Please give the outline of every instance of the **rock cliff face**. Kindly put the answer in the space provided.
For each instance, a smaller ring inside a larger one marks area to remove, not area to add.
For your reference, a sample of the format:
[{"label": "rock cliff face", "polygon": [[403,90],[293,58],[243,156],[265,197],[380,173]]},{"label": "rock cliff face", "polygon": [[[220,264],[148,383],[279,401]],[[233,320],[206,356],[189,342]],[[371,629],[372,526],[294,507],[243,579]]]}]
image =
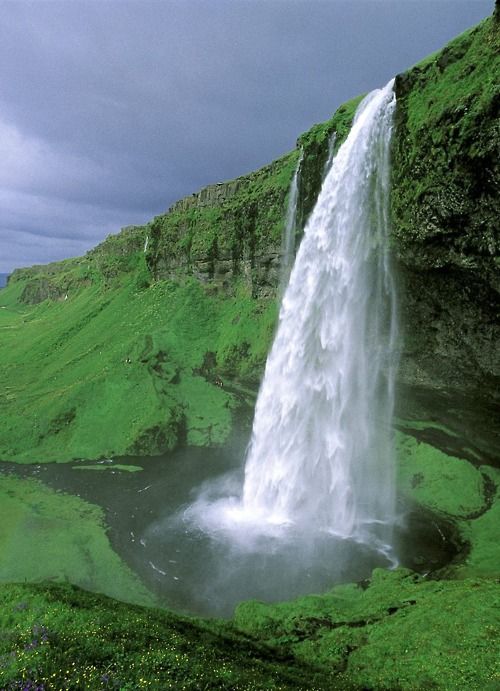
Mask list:
[{"label": "rock cliff face", "polygon": [[232,181],[209,186],[194,194],[175,203],[166,214],[155,218],[150,225],[148,237],[147,262],[154,279],[177,279],[188,274],[213,287],[232,292],[235,281],[241,280],[254,298],[274,298],[278,283],[284,218],[289,187],[302,149],[303,153],[301,168],[301,191],[298,211],[299,227],[302,227],[315,202],[328,152],[328,143],[332,133],[336,133],[337,147],[348,133],[358,99],[354,99],[340,108],[328,122],[317,126],[299,138],[296,150],[260,170]]},{"label": "rock cliff face", "polygon": [[196,193],[175,203],[166,214],[155,218],[151,224],[148,239],[147,263],[155,280],[177,279],[181,276],[192,275],[202,282],[230,291],[235,279],[242,279],[254,297],[268,297],[274,294],[279,271],[282,213],[283,206],[297,157],[295,151],[256,172],[233,181],[209,186]]}]

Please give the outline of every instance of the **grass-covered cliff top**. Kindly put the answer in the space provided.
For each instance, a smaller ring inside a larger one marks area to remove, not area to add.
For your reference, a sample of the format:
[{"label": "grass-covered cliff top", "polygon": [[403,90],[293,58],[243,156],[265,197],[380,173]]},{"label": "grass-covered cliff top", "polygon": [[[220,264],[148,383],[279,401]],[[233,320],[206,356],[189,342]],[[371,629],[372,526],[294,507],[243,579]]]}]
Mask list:
[{"label": "grass-covered cliff top", "polygon": [[396,126],[399,132],[395,145],[393,194],[394,233],[398,254],[414,266],[429,267],[457,266],[466,269],[480,269],[488,272],[490,280],[494,279],[493,272],[498,271],[500,240],[497,230],[498,206],[500,127],[498,116],[500,104],[500,21],[497,13],[449,43],[444,49],[431,56],[397,78],[396,87],[398,106]]}]

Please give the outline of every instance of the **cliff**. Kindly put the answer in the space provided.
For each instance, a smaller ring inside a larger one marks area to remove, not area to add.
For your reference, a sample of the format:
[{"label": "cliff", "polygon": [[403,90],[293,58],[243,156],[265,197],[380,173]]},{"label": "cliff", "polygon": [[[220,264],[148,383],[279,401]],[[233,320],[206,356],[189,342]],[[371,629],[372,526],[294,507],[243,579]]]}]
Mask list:
[{"label": "cliff", "polygon": [[[260,170],[225,183],[210,186],[182,200],[143,227],[130,227],[111,237],[82,258],[14,271],[1,295],[1,409],[4,422],[0,436],[0,458],[8,460],[65,460],[131,453],[156,454],[182,443],[207,444],[221,443],[230,432],[233,410],[247,394],[241,384],[256,390],[277,318],[276,294],[283,228],[290,182],[302,152],[298,201],[298,226],[302,229],[319,191],[332,133],[337,149],[347,134],[359,97],[340,107],[331,119],[300,136],[295,150]],[[400,311],[404,334],[401,345],[400,384],[446,396],[452,393],[482,399],[488,427],[496,414],[488,407],[499,391],[499,237],[495,223],[498,210],[498,88],[495,80],[499,67],[498,18],[486,20],[396,79],[397,113],[393,142],[392,243],[401,285]]]},{"label": "cliff", "polygon": [[299,207],[299,227],[303,225],[314,204],[321,182],[323,169],[328,152],[328,142],[333,131],[337,136],[337,147],[347,134],[359,97],[342,106],[328,122],[315,127],[299,139],[295,150],[256,172],[229,182],[210,186],[174,204],[167,213],[154,219],[149,228],[146,261],[154,279],[177,279],[190,274],[202,282],[230,292],[239,280],[254,298],[275,298],[278,281],[284,220],[288,189],[302,149],[304,153],[301,165],[301,191]]},{"label": "cliff", "polygon": [[396,79],[398,104],[393,161],[393,241],[405,286],[405,295],[402,304],[402,321],[406,326],[405,346],[400,371],[401,379],[434,388],[445,387],[496,397],[500,396],[500,325],[498,317],[500,313],[500,235],[498,231],[498,216],[500,128],[498,116],[500,101],[498,83],[500,44],[499,23],[497,19],[488,19],[450,43],[444,50]]}]

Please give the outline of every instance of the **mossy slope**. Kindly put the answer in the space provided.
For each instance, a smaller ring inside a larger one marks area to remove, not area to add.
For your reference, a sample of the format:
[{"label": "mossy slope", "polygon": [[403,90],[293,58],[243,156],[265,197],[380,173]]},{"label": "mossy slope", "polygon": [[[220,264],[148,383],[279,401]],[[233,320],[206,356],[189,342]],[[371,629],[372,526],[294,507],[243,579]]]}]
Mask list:
[{"label": "mossy slope", "polygon": [[77,289],[65,300],[26,305],[14,301],[24,281],[16,281],[0,293],[1,368],[0,373],[2,426],[0,433],[0,458],[22,462],[45,461],[66,461],[77,458],[93,459],[116,454],[150,455],[170,449],[180,442],[195,444],[219,443],[225,439],[231,427],[231,411],[235,403],[233,396],[214,383],[219,374],[254,375],[264,359],[274,325],[275,307],[272,301],[254,301],[242,290],[229,297],[209,293],[194,279],[178,283],[162,281],[140,291],[127,274],[108,290],[95,284]]},{"label": "mossy slope", "polygon": [[104,526],[103,510],[76,497],[55,492],[36,480],[24,480],[0,474],[0,582],[53,580],[66,581],[127,601],[142,604],[154,604],[154,598],[111,548]]},{"label": "mossy slope", "polygon": [[398,467],[398,486],[402,497],[408,502],[444,519],[455,528],[459,552],[454,562],[441,571],[440,575],[449,578],[483,577],[500,577],[500,545],[498,539],[498,529],[500,513],[500,470],[486,465],[475,466],[466,459],[450,455],[409,435],[397,433]]},{"label": "mossy slope", "polygon": [[500,681],[500,667],[497,657],[492,653],[500,626],[500,586],[497,581],[477,580],[443,582],[427,580],[403,569],[392,571],[376,570],[367,589],[356,585],[339,586],[323,596],[310,595],[290,603],[271,605],[255,602],[243,603],[237,610],[234,623],[245,632],[290,650],[297,660],[334,670],[361,689],[399,689],[494,690]]}]

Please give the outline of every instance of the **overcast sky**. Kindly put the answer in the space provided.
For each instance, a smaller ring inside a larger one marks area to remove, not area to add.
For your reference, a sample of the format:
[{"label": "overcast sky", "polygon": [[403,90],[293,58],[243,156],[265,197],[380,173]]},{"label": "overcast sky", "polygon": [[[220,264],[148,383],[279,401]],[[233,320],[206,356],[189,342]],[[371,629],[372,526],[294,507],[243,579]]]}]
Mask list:
[{"label": "overcast sky", "polygon": [[0,0],[0,273],[18,267],[81,254],[124,225],[143,223],[169,207],[172,202],[207,184],[238,176],[264,165],[294,147],[297,136],[313,124],[328,118],[343,101],[381,85],[493,11],[494,0],[262,0],[95,1],[31,2]]}]

